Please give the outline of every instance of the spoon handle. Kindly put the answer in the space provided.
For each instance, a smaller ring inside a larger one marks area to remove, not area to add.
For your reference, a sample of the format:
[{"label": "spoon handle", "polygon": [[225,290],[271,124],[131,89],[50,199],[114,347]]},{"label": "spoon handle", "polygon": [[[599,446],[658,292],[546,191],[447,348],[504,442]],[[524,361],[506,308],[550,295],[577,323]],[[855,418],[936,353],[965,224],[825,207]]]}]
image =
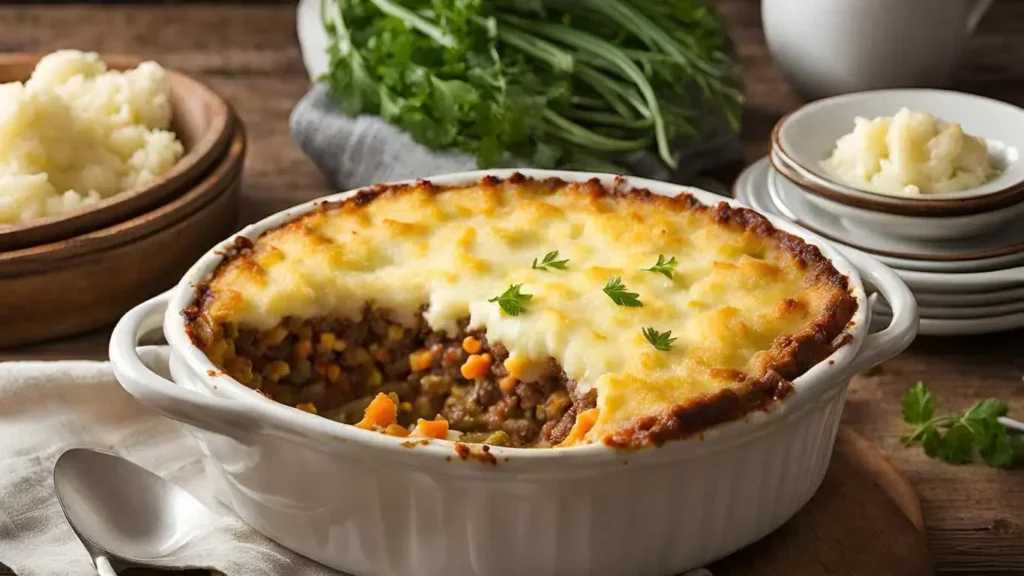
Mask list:
[{"label": "spoon handle", "polygon": [[117,574],[106,557],[98,553],[93,560],[99,576],[117,576]]}]

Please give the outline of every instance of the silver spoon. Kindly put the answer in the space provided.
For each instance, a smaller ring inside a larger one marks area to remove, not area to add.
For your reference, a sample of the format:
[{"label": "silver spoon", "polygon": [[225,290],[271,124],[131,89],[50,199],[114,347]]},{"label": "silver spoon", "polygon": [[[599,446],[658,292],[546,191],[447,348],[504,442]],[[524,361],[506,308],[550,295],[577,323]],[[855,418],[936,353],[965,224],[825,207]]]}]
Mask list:
[{"label": "silver spoon", "polygon": [[129,461],[112,454],[89,449],[78,448],[66,451],[57,459],[54,470],[54,482],[57,496],[67,520],[87,549],[100,576],[116,576],[110,560],[144,565],[175,551],[200,532],[203,525],[214,519],[213,513],[184,489]]}]

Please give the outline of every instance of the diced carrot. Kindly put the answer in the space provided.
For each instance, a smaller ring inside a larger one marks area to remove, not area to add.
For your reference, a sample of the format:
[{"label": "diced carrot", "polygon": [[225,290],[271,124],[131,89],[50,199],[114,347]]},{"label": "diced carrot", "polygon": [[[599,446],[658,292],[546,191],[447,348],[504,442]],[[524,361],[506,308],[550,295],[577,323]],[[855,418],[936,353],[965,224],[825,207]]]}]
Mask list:
[{"label": "diced carrot", "polygon": [[341,374],[341,369],[339,365],[334,363],[326,365],[325,374],[328,380],[333,383],[337,381]]},{"label": "diced carrot", "polygon": [[289,375],[291,371],[289,364],[281,360],[277,360],[269,363],[263,368],[262,373],[263,377],[272,382],[276,382],[282,378]]},{"label": "diced carrot", "polygon": [[446,439],[449,428],[447,420],[441,419],[431,420],[419,419],[411,436],[440,439]]},{"label": "diced carrot", "polygon": [[319,335],[319,344],[318,348],[323,351],[331,351],[337,339],[336,335],[331,332],[324,332]]},{"label": "diced carrot", "polygon": [[466,336],[462,343],[462,346],[465,351],[471,354],[476,354],[480,351],[481,347],[480,341],[470,334],[469,336]]},{"label": "diced carrot", "polygon": [[599,408],[593,408],[577,414],[576,423],[581,429],[581,434],[585,435],[587,433],[592,429],[598,418],[599,414]]},{"label": "diced carrot", "polygon": [[564,445],[570,445],[583,439],[587,433],[591,430],[596,423],[599,415],[599,408],[594,408],[582,412],[577,415],[575,422],[567,437],[561,444]]},{"label": "diced carrot", "polygon": [[515,390],[518,380],[510,375],[503,378],[499,381],[499,386],[502,392],[506,394],[512,394]]},{"label": "diced carrot", "polygon": [[485,353],[483,354],[473,354],[469,356],[461,368],[461,372],[464,378],[471,380],[483,377],[490,368],[492,361],[491,354]]},{"label": "diced carrot", "polygon": [[398,437],[405,437],[409,435],[409,431],[404,427],[396,423],[388,426],[385,430],[385,434]]},{"label": "diced carrot", "polygon": [[371,430],[379,427],[384,428],[396,422],[397,418],[397,404],[387,395],[383,393],[378,393],[365,410],[364,417],[356,426],[364,429]]},{"label": "diced carrot", "polygon": [[313,414],[317,414],[316,408],[314,404],[309,402],[301,403],[296,405],[295,407],[300,410]]},{"label": "diced carrot", "polygon": [[302,359],[308,358],[312,352],[313,346],[311,341],[303,339],[295,343],[293,351],[296,357]]},{"label": "diced carrot", "polygon": [[434,353],[428,349],[419,349],[409,355],[409,359],[410,369],[414,372],[421,372],[430,368],[434,361]]}]

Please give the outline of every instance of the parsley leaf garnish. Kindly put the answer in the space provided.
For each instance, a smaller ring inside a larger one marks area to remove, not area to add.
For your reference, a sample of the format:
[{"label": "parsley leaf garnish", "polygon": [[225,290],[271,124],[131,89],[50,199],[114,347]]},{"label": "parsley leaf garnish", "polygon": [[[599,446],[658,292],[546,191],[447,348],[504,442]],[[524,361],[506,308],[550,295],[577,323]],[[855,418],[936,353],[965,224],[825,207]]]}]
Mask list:
[{"label": "parsley leaf garnish", "polygon": [[621,278],[617,276],[609,280],[603,290],[617,305],[631,307],[642,307],[643,305],[639,298],[639,294],[634,292],[629,292],[626,286],[622,283]]},{"label": "parsley leaf garnish", "polygon": [[902,416],[904,421],[908,423],[922,423],[931,419],[934,413],[934,401],[932,393],[925,387],[923,382],[919,381],[904,397],[902,403]]},{"label": "parsley leaf garnish", "polygon": [[656,264],[649,268],[645,268],[642,270],[664,274],[667,278],[672,279],[672,270],[679,265],[674,256],[667,260],[663,254],[659,254]]},{"label": "parsley leaf garnish", "polygon": [[518,316],[521,312],[525,311],[525,305],[534,295],[521,293],[522,284],[516,284],[509,287],[505,292],[498,296],[487,301],[492,303],[496,302],[505,313],[511,316]]},{"label": "parsley leaf garnish", "polygon": [[567,265],[568,259],[562,260],[555,260],[558,258],[559,254],[558,250],[546,253],[539,264],[537,258],[534,258],[532,267],[533,269],[546,270],[549,268],[563,270],[567,269]]},{"label": "parsley leaf garnish", "polygon": [[904,395],[902,403],[902,415],[905,422],[915,427],[912,432],[900,438],[905,447],[919,442],[928,456],[941,459],[952,464],[961,464],[973,461],[976,454],[991,467],[1009,468],[1019,463],[1024,463],[1024,437],[1009,430],[998,418],[1007,415],[1008,407],[1004,402],[993,398],[985,399],[975,404],[963,413],[934,417],[934,398],[923,382],[919,382]]},{"label": "parsley leaf garnish", "polygon": [[671,349],[673,342],[677,339],[671,337],[671,330],[663,333],[660,333],[652,327],[647,327],[642,329],[643,335],[648,342],[657,349],[663,351],[667,351]]}]

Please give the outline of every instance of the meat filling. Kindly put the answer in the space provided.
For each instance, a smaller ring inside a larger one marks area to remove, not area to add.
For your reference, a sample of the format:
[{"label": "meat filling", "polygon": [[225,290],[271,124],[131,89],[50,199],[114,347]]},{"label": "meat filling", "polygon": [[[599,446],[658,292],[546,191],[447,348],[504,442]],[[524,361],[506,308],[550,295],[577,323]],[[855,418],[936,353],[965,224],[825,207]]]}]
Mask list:
[{"label": "meat filling", "polygon": [[595,407],[595,394],[580,395],[555,359],[549,359],[545,370],[535,381],[523,382],[509,375],[503,364],[509,353],[500,342],[490,342],[482,331],[468,331],[464,320],[455,334],[435,332],[422,320],[413,329],[391,321],[387,312],[367,308],[359,321],[324,318],[305,320],[287,318],[272,330],[260,331],[228,325],[222,326],[224,348],[222,368],[235,379],[276,401],[347,424],[359,424],[372,400],[379,394],[387,395],[398,405],[396,434],[411,430],[419,419],[443,418],[451,429],[462,432],[461,441],[521,447],[545,447],[560,444],[569,433],[579,412]]}]

